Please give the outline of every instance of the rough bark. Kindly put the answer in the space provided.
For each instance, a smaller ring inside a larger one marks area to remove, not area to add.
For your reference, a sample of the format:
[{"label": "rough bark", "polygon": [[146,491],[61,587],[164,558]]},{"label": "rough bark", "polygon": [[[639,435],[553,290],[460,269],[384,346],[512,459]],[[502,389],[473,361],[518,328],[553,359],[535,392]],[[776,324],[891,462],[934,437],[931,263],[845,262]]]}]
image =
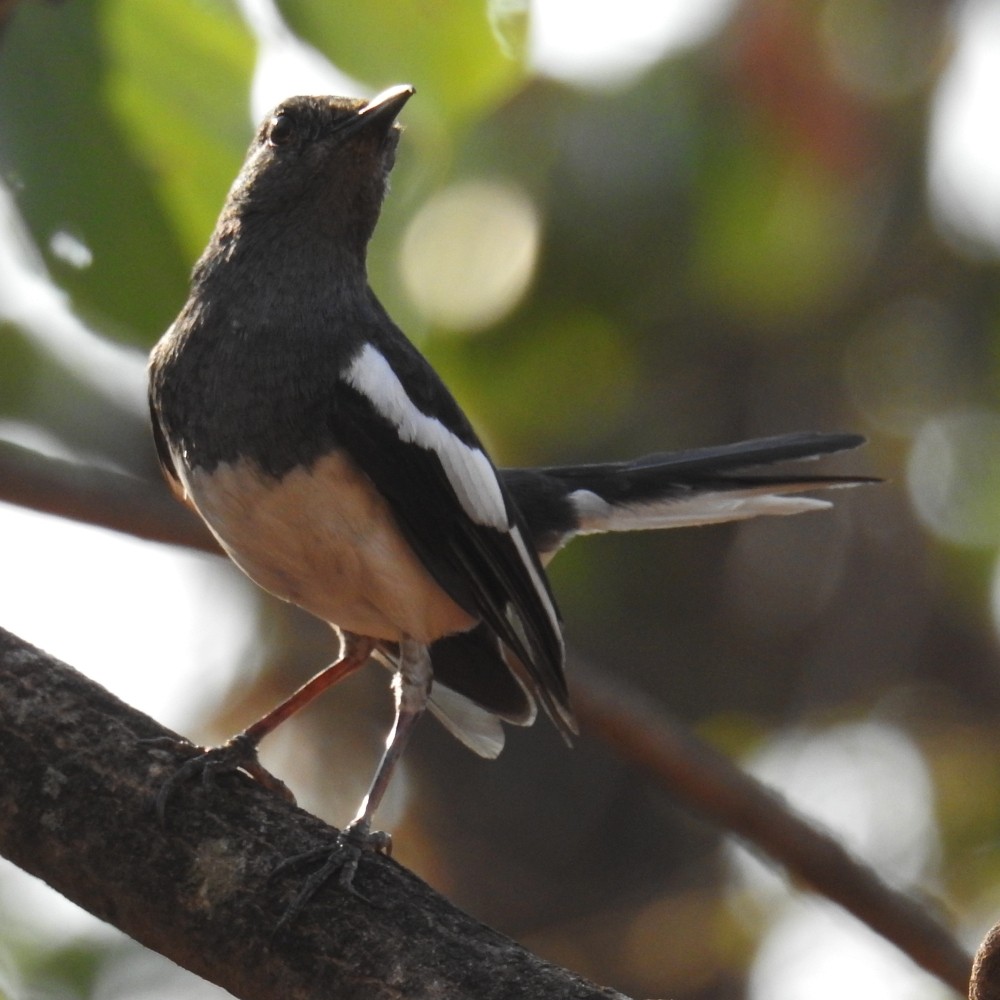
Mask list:
[{"label": "rough bark", "polygon": [[459,911],[388,857],[363,857],[354,885],[370,903],[329,885],[321,890],[287,930],[274,930],[301,883],[302,872],[273,873],[281,860],[323,844],[336,835],[332,828],[239,775],[221,778],[215,789],[192,784],[172,798],[165,829],[159,824],[153,806],[155,791],[184,755],[141,741],[172,735],[151,719],[124,704],[80,674],[0,628],[0,852],[100,918],[195,973],[248,1000],[436,998],[450,1000],[621,998],[540,959]]},{"label": "rough bark", "polygon": [[983,940],[976,953],[972,973],[969,992],[970,1000],[1000,1000],[1000,923],[992,927]]}]

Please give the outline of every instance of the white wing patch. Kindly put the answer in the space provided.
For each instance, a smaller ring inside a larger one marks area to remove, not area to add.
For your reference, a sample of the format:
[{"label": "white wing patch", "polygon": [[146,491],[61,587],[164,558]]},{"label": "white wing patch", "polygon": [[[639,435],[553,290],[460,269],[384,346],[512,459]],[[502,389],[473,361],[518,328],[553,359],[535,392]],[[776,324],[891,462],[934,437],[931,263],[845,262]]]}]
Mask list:
[{"label": "white wing patch", "polygon": [[468,446],[438,420],[421,412],[412,401],[386,359],[373,345],[367,343],[351,364],[344,377],[347,382],[364,395],[380,414],[392,423],[404,442],[415,444],[437,455],[449,481],[465,512],[474,522],[503,531],[509,530],[510,524],[502,492],[492,465],[481,449]]}]

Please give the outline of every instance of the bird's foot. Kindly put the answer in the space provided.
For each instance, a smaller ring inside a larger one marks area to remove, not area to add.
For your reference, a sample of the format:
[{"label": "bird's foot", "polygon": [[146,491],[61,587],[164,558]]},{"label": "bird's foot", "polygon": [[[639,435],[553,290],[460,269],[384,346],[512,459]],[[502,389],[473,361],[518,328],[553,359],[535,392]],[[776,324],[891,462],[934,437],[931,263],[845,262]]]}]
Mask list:
[{"label": "bird's foot", "polygon": [[161,786],[156,796],[155,807],[161,824],[165,822],[166,812],[170,800],[181,785],[199,777],[203,786],[214,786],[217,774],[243,771],[264,787],[294,804],[294,796],[285,784],[261,765],[258,758],[256,742],[245,733],[241,733],[218,747],[199,747],[186,741],[177,741],[168,737],[142,742],[168,746],[172,749],[182,749],[192,754]]},{"label": "bird's foot", "polygon": [[371,905],[378,905],[357,890],[353,884],[361,856],[366,853],[391,854],[392,836],[382,831],[372,831],[367,820],[356,820],[347,826],[332,845],[327,845],[285,859],[272,871],[272,877],[289,870],[306,866],[319,865],[306,879],[278,923],[279,930],[290,925],[320,889],[334,877],[339,888]]}]

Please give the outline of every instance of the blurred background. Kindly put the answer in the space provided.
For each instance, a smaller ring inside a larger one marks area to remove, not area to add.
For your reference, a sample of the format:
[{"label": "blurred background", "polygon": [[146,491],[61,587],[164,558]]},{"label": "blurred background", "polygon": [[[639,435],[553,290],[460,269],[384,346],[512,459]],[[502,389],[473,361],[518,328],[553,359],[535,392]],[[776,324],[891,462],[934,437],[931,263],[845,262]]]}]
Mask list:
[{"label": "blurred background", "polygon": [[[829,460],[823,468],[886,477],[886,485],[837,493],[833,511],[770,522],[577,542],[551,566],[573,652],[644,691],[841,837],[893,884],[934,901],[971,949],[1000,911],[1000,10],[997,0],[531,0],[231,0],[25,0],[0,7],[0,442],[157,480],[144,409],[144,356],[183,303],[190,274],[259,118],[282,97],[299,92],[371,94],[400,81],[417,87],[369,270],[379,296],[447,380],[502,464],[581,462],[798,430],[857,430],[871,438],[866,450]],[[632,995],[695,998],[942,998],[948,991],[833,905],[790,888],[781,876],[658,789],[586,732],[570,753],[547,723],[511,732],[499,761],[480,761],[428,720],[379,818],[395,834],[396,856],[456,903],[550,959]],[[0,624],[87,672],[123,698],[199,741],[218,741],[242,727],[334,656],[331,631],[258,592],[224,561],[0,504]],[[224,995],[96,922],[0,861],[0,997],[205,999]],[[263,757],[311,810],[340,825],[353,816],[392,716],[387,674],[369,667],[267,741]]]}]

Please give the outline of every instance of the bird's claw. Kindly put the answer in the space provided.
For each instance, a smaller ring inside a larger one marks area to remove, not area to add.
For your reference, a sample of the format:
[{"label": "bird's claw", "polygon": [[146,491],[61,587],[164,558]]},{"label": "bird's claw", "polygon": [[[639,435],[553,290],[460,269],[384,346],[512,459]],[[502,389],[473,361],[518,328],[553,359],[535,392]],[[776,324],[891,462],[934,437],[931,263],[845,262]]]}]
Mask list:
[{"label": "bird's claw", "polygon": [[337,835],[334,845],[326,845],[285,859],[272,871],[272,877],[289,870],[318,863],[319,867],[309,875],[277,924],[276,931],[289,926],[315,895],[329,881],[335,877],[338,888],[370,905],[378,905],[354,887],[354,878],[362,855],[366,853],[391,855],[392,841],[391,835],[382,831],[371,831],[368,822],[355,821]]},{"label": "bird's claw", "polygon": [[371,830],[369,822],[363,820],[355,820],[345,828],[341,836],[347,841],[357,844],[360,850],[391,856],[392,850],[392,835],[385,831]]},{"label": "bird's claw", "polygon": [[157,794],[155,804],[157,815],[161,824],[165,824],[166,812],[170,800],[179,786],[200,776],[202,785],[206,787],[214,786],[217,774],[243,771],[264,787],[294,804],[294,797],[286,785],[261,765],[257,756],[257,745],[244,734],[239,734],[220,746],[214,747],[199,747],[184,740],[177,741],[166,737],[142,742],[169,746],[173,749],[187,751],[192,755],[166,779]]}]

